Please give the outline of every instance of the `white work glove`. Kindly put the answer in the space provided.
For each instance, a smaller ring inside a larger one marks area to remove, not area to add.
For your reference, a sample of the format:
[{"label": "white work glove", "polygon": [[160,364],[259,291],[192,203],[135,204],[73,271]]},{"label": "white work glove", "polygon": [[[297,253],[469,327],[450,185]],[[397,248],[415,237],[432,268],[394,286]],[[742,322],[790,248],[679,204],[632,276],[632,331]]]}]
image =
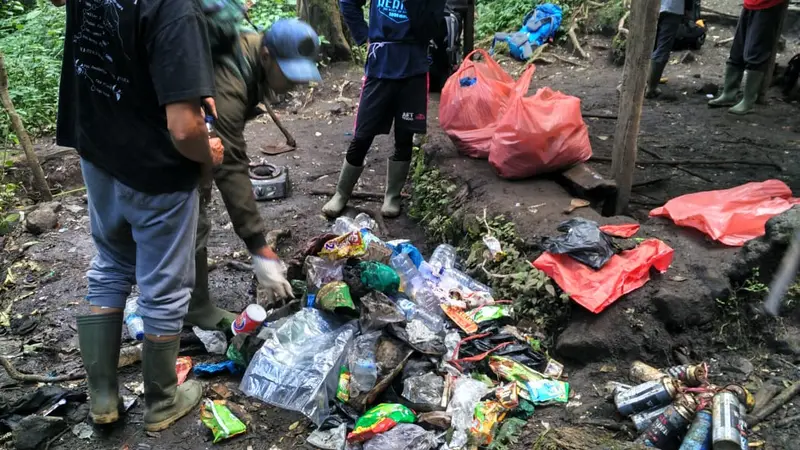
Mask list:
[{"label": "white work glove", "polygon": [[273,303],[277,300],[282,300],[290,298],[294,298],[291,285],[286,278],[286,267],[282,261],[266,258],[256,255],[252,255],[253,268],[260,285],[265,289],[269,304]]}]

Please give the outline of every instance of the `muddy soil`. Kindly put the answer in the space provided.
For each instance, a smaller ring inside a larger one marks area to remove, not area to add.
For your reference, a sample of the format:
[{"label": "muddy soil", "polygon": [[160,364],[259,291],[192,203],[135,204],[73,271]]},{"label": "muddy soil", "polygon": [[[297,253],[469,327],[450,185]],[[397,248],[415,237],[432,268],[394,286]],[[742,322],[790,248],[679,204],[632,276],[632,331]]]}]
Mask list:
[{"label": "muddy soil", "polygon": [[[714,47],[714,41],[732,36],[731,27],[712,24],[709,41],[691,63],[680,63],[685,52],[676,53],[664,76],[670,77],[661,100],[646,101],[642,118],[639,159],[725,159],[770,161],[779,168],[738,164],[697,166],[639,165],[631,215],[644,221],[650,208],[683,193],[731,187],[749,181],[779,178],[800,193],[800,170],[795,162],[800,138],[796,105],[783,102],[777,90],[770,91],[769,105],[759,107],[759,114],[739,119],[706,107],[706,95],[696,91],[706,83],[719,84],[727,47]],[[7,331],[0,339],[0,349],[20,370],[30,373],[69,373],[81,367],[73,316],[86,312],[84,274],[94,250],[89,234],[85,200],[80,192],[63,196],[58,229],[37,237],[18,230],[2,239],[2,268],[7,274],[0,303],[13,317],[28,316],[38,320],[38,326],[26,336],[16,336]],[[352,136],[353,112],[358,99],[361,71],[357,66],[337,65],[328,68],[323,85],[296,93],[276,109],[298,142],[298,151],[268,158],[259,151],[263,145],[282,142],[281,134],[268,118],[258,119],[247,128],[250,158],[288,166],[293,190],[290,198],[261,204],[260,209],[269,229],[290,229],[292,236],[279,244],[279,254],[288,256],[307,239],[331,226],[319,211],[326,197],[312,192],[333,190],[345,149]],[[573,396],[567,407],[539,407],[516,448],[608,448],[633,438],[626,430],[611,434],[585,422],[615,418],[613,408],[599,392],[606,380],[624,380],[631,358],[621,353],[587,364],[566,360]],[[525,239],[551,233],[571,195],[549,179],[511,183],[497,180],[487,163],[460,158],[444,140],[441,155],[435,159],[445,173],[468,180],[474,190],[468,201],[477,209],[487,206],[516,220]],[[608,115],[616,114],[619,99],[615,88],[621,77],[621,69],[608,63],[609,40],[591,36],[586,44],[593,57],[591,62],[581,61],[560,50],[573,64],[561,62],[539,66],[533,88],[548,86],[582,98],[584,112]],[[714,337],[727,333],[715,322],[686,332],[686,342],[700,340],[709,344],[695,346],[693,357],[711,361],[714,382],[782,383],[800,378],[800,371],[791,356],[779,356],[761,346],[734,348],[714,343]],[[143,433],[141,426],[143,409],[140,401],[131,409],[123,423],[109,430],[97,430],[90,440],[79,439],[69,431],[51,443],[50,448],[93,449],[211,449],[211,437],[194,412],[162,434]],[[225,260],[246,258],[245,248],[233,231],[221,200],[216,193],[209,212],[213,223],[208,255],[222,264],[210,274],[210,291],[221,307],[239,311],[254,300],[252,274],[226,267]],[[225,383],[234,393],[232,400],[244,406],[253,419],[246,435],[214,446],[229,449],[302,447],[310,425],[303,417],[237,396],[236,379],[214,378],[206,384]],[[387,159],[392,153],[391,137],[378,138],[357,190],[382,193]],[[63,155],[44,164],[52,182],[65,191],[82,186],[75,155]],[[413,221],[405,217],[385,221],[384,238],[409,238],[425,251],[435,245]],[[588,118],[594,154],[601,157],[610,157],[615,121]],[[768,424],[757,431],[753,441],[765,441],[768,449],[792,448],[800,427],[790,425],[779,430]],[[685,248],[684,253],[699,253],[681,276],[694,277],[693,266],[713,266],[717,260],[733,257],[734,250],[699,245]],[[17,383],[1,373],[2,398],[12,399],[30,392],[34,385]],[[660,221],[650,221],[648,231],[669,242],[683,232]],[[437,124],[438,96],[432,96],[429,117],[431,139],[443,135]],[[127,386],[142,380],[137,366],[122,370],[120,383]],[[783,64],[796,52],[797,37],[786,37],[790,47],[777,58]],[[354,201],[350,205],[377,212],[381,203]],[[791,405],[775,414],[778,418],[799,413]],[[44,343],[41,349],[22,354],[22,345]],[[673,354],[661,354],[653,363],[673,363]],[[611,165],[597,162],[593,167],[608,176]],[[506,60],[502,65],[517,74],[522,66]],[[548,428],[569,431],[568,436],[544,431]],[[84,389],[83,381],[66,384]],[[676,282],[671,289],[689,289]],[[586,212],[592,218],[601,217],[596,211]],[[194,356],[199,362],[211,359],[205,356]]]}]

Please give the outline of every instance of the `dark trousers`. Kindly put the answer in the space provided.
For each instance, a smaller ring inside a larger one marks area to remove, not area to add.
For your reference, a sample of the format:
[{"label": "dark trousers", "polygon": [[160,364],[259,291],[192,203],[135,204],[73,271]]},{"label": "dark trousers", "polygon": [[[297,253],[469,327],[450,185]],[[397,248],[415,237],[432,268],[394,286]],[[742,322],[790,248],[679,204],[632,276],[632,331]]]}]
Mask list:
[{"label": "dark trousers", "polygon": [[666,64],[669,59],[670,54],[675,42],[683,17],[682,15],[675,14],[667,12],[661,12],[659,18],[655,47],[650,60],[656,63]]},{"label": "dark trousers", "polygon": [[749,10],[743,7],[738,23],[731,49],[728,64],[744,70],[764,71],[769,59],[776,40],[779,35],[778,24],[784,4],[780,4],[771,8],[760,10]]}]

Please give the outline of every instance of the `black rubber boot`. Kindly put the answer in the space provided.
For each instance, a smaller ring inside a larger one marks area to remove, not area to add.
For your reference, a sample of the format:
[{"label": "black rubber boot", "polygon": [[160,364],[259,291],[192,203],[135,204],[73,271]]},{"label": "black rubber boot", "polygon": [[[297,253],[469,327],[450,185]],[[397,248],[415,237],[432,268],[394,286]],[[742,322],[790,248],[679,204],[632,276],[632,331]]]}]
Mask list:
[{"label": "black rubber boot", "polygon": [[119,396],[117,369],[119,359],[123,318],[123,313],[113,313],[111,314],[94,314],[77,317],[80,351],[88,379],[90,402],[90,417],[95,424],[101,425],[113,423],[119,419],[121,402]]},{"label": "black rubber boot", "polygon": [[662,93],[659,86],[661,78],[668,61],[660,62],[651,61],[650,68],[650,72],[647,84],[647,89],[644,96],[649,99],[658,97]]},{"label": "black rubber boot", "polygon": [[194,325],[204,330],[211,331],[218,330],[226,332],[230,329],[230,325],[236,318],[236,314],[217,307],[211,301],[208,285],[208,268],[207,249],[197,250],[195,259],[196,269],[196,280],[190,301],[188,313],[185,317],[184,322],[188,325]]}]

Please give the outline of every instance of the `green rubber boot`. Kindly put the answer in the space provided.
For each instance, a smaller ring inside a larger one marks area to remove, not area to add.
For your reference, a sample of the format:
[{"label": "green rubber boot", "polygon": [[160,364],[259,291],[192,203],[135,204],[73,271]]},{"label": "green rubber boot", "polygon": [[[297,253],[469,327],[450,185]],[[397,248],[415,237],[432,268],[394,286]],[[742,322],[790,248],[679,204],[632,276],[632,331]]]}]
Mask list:
[{"label": "green rubber boot", "polygon": [[90,402],[90,417],[95,424],[101,425],[113,423],[119,419],[120,401],[118,386],[117,367],[119,360],[123,319],[123,313],[113,313],[111,314],[94,314],[77,317],[80,350],[88,379]]},{"label": "green rubber boot", "polygon": [[661,62],[651,61],[650,68],[650,72],[647,83],[647,89],[644,96],[649,99],[655,98],[661,95],[662,92],[659,86],[662,75],[668,61]]},{"label": "green rubber boot", "polygon": [[752,113],[754,111],[756,102],[765,76],[764,72],[749,70],[745,70],[742,85],[743,97],[740,102],[728,110],[729,113],[737,115],[744,115]]},{"label": "green rubber boot", "polygon": [[724,76],[724,82],[722,91],[719,96],[713,99],[708,102],[709,107],[719,107],[732,106],[736,104],[736,98],[742,82],[743,75],[743,71],[738,68],[727,64]]},{"label": "green rubber boot", "polygon": [[339,216],[346,206],[358,180],[363,172],[364,167],[358,167],[351,165],[345,160],[342,167],[336,189],[335,195],[322,208],[323,213],[330,218],[335,218]]},{"label": "green rubber boot", "polygon": [[384,217],[390,218],[399,217],[401,210],[401,192],[405,184],[410,169],[411,161],[397,161],[389,160],[387,167],[387,177],[384,202],[382,207],[381,212]]},{"label": "green rubber boot", "polygon": [[207,248],[197,250],[195,259],[196,267],[196,280],[189,305],[189,309],[184,321],[187,325],[194,325],[204,330],[210,331],[219,330],[225,332],[229,330],[232,322],[236,319],[237,315],[213,305],[210,297],[208,285],[208,269]]},{"label": "green rubber boot", "polygon": [[202,387],[198,382],[190,380],[178,386],[175,366],[179,350],[180,342],[177,335],[174,340],[166,342],[153,342],[145,338],[143,347],[142,362],[142,371],[144,380],[145,400],[144,427],[146,431],[155,432],[164,430],[195,409],[199,404],[202,398]]}]

